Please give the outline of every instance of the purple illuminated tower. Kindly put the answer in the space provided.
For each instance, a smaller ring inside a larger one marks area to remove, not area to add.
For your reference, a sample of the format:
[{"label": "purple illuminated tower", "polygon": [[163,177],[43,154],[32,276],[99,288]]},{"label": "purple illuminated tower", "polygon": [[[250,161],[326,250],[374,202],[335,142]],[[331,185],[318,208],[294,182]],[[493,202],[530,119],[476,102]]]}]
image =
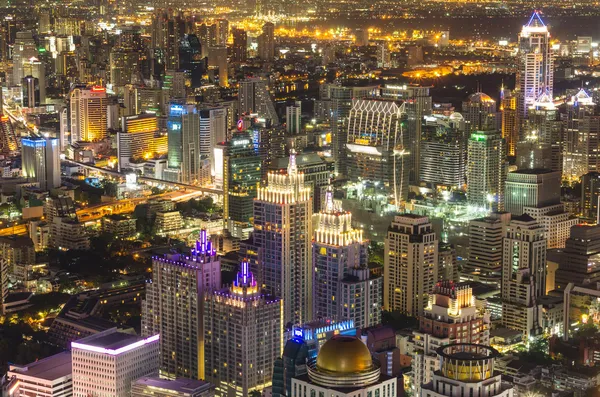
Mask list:
[{"label": "purple illuminated tower", "polygon": [[183,377],[195,379],[204,379],[204,361],[203,302],[205,293],[209,293],[221,287],[221,266],[207,234],[206,230],[202,230],[198,239],[190,254],[171,254],[153,257],[153,279],[146,286],[146,297],[142,305],[142,334],[146,336],[160,334],[160,375],[168,378]]},{"label": "purple illuminated tower", "polygon": [[206,380],[216,385],[216,396],[223,396],[249,395],[251,391],[259,391],[270,385],[272,371],[275,359],[281,356],[283,345],[283,307],[281,299],[262,293],[259,289],[247,261],[240,263],[240,269],[232,286],[206,295],[204,314],[205,349],[206,369]]}]

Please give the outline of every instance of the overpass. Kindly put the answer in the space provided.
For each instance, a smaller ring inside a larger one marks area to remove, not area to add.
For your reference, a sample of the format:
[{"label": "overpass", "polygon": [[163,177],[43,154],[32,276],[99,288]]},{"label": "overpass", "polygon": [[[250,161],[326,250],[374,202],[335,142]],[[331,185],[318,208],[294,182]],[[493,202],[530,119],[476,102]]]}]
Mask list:
[{"label": "overpass", "polygon": [[[142,176],[138,177],[138,181],[146,182],[151,185],[162,185],[170,187],[182,189],[199,192],[209,195],[214,195],[222,198],[223,192],[221,189],[202,187],[176,182],[167,181],[159,179]],[[125,174],[115,171],[76,161],[68,159],[65,162],[76,164],[86,169],[110,176],[124,178]]]}]

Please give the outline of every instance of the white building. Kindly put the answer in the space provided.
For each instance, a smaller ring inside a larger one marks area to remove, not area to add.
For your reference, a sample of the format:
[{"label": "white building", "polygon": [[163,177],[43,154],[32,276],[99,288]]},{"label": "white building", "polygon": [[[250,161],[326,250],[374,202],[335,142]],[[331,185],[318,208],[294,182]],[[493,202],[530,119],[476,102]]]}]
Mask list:
[{"label": "white building", "polygon": [[158,371],[159,351],[159,334],[145,338],[120,332],[115,328],[107,330],[71,343],[72,358],[73,392],[74,397],[102,396],[121,397],[129,397],[130,395],[132,381],[143,376],[149,375]]},{"label": "white building", "polygon": [[286,133],[293,135],[297,135],[301,133],[301,102],[297,101],[294,105],[286,107]]},{"label": "white building", "polygon": [[504,199],[506,175],[507,170],[505,159],[505,142],[499,133],[492,131],[478,131],[472,134],[468,141],[467,166],[467,199],[469,203],[480,207],[489,208],[494,211],[502,211],[504,208]]},{"label": "white building", "polygon": [[432,225],[427,217],[411,214],[404,214],[395,217],[388,232],[385,242],[384,273],[384,306],[386,310],[391,311],[398,310],[409,315],[416,316],[422,315],[428,303],[428,295],[432,290],[437,279],[438,249],[438,240]]},{"label": "white building", "polygon": [[8,387],[8,397],[28,397],[32,396],[41,397],[69,397],[73,395],[72,374],[71,352],[66,351],[26,365],[10,365],[7,375]]},{"label": "white building", "polygon": [[82,86],[76,86],[69,92],[70,120],[70,142],[74,143],[78,141],[97,141],[106,137],[107,133],[107,111],[108,101],[106,88],[94,86],[90,87]]},{"label": "white building", "polygon": [[51,190],[61,186],[60,152],[59,140],[55,138],[24,138],[21,140],[22,146],[22,175],[32,181],[38,182],[41,190]]}]

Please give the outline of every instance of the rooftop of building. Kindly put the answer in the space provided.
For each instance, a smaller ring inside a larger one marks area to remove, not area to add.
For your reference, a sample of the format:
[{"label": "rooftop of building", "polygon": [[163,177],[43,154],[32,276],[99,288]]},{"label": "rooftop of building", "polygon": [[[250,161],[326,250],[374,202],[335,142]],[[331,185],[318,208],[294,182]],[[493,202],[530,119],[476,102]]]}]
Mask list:
[{"label": "rooftop of building", "polygon": [[76,344],[90,346],[110,350],[118,350],[145,340],[145,338],[137,335],[121,332],[114,328],[112,328],[103,332],[78,340]]},{"label": "rooftop of building", "polygon": [[31,377],[33,377],[50,381],[71,375],[72,372],[71,351],[66,351],[26,365],[10,365],[10,372],[21,374]]},{"label": "rooftop of building", "polygon": [[11,236],[4,236],[0,237],[0,244],[5,244],[10,245],[11,248],[29,248],[27,247],[33,248],[34,246],[33,242],[29,236],[9,235]]},{"label": "rooftop of building", "polygon": [[511,172],[509,174],[518,174],[537,175],[553,173],[557,173],[559,175],[561,174],[557,171],[555,171],[548,169],[539,168],[536,168],[532,169],[522,169]]},{"label": "rooftop of building", "polygon": [[[317,154],[315,153],[307,153],[305,154],[298,154],[296,157],[296,163],[298,167],[305,167],[313,165],[326,164],[326,161]],[[289,157],[281,157],[273,160],[272,164],[270,168],[273,169],[287,169],[289,162]]]},{"label": "rooftop of building", "polygon": [[28,292],[15,292],[7,295],[7,296],[4,300],[4,304],[6,304],[18,302],[26,300],[30,298],[33,294],[34,293]]},{"label": "rooftop of building", "polygon": [[527,214],[521,214],[523,215],[513,216],[511,221],[526,222],[534,222],[536,221],[535,218],[534,218]]},{"label": "rooftop of building", "polygon": [[177,378],[173,380],[160,378],[157,376],[148,376],[137,379],[134,383],[134,385],[140,385],[169,390],[179,393],[189,393],[201,389],[208,389],[214,387],[211,383],[201,380],[194,380],[186,378]]}]

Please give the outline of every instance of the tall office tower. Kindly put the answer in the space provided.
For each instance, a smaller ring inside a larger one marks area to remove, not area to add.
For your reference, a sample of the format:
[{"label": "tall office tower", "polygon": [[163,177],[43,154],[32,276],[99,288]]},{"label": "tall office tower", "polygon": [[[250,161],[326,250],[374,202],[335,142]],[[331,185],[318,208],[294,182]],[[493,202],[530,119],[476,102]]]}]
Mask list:
[{"label": "tall office tower", "polygon": [[519,141],[516,146],[516,165],[518,170],[537,169],[546,169],[551,170],[553,166],[554,160],[552,154],[552,147],[547,144],[539,142],[537,136],[532,136],[523,141]]},{"label": "tall office tower", "polygon": [[541,305],[536,301],[545,294],[546,276],[546,253],[547,245],[544,227],[535,221],[531,216],[526,214],[512,218],[505,230],[505,236],[503,240],[502,273],[501,295],[502,299],[502,325],[520,331],[527,338],[538,333],[541,328]]},{"label": "tall office tower", "polygon": [[109,395],[117,397],[130,397],[131,385],[132,381],[141,377],[155,373],[158,369],[159,349],[159,334],[153,335],[145,338],[121,332],[114,328],[71,342],[73,391],[73,397],[84,397],[94,395]]},{"label": "tall office tower", "polygon": [[573,283],[577,286],[588,286],[592,289],[600,279],[600,262],[597,260],[600,256],[600,226],[578,225],[571,228],[570,236],[567,240],[564,250],[552,252],[552,256],[557,258],[558,266],[555,276],[555,287],[563,292],[569,283]]},{"label": "tall office tower", "polygon": [[61,186],[60,154],[59,141],[57,138],[23,138],[21,142],[22,144],[22,167],[24,176],[33,181],[38,182],[41,190],[50,190]]},{"label": "tall office tower", "polygon": [[253,217],[253,202],[257,195],[257,190],[261,180],[261,160],[257,153],[257,149],[254,144],[250,134],[241,132],[236,134],[227,142],[219,145],[214,154],[216,165],[215,182],[218,186],[218,179],[221,179],[224,193],[223,202],[223,218],[226,223],[226,227],[232,236],[243,239],[247,238],[252,228],[251,221]]},{"label": "tall office tower", "polygon": [[200,380],[194,380],[187,378],[180,378],[173,380],[161,378],[157,376],[146,376],[133,381],[131,388],[131,397],[146,397],[150,395],[154,397],[214,397],[215,393],[215,386],[208,382]]},{"label": "tall office tower", "polygon": [[200,119],[198,111],[194,105],[173,103],[170,106],[169,115],[167,123],[168,141],[168,167],[179,173],[178,178],[180,182],[190,184],[198,183],[201,178],[200,149]]},{"label": "tall office tower", "polygon": [[466,132],[460,126],[464,120],[460,113],[454,113],[449,117],[425,118],[422,128],[420,170],[421,181],[437,186],[443,186],[452,189],[462,189],[466,182]]},{"label": "tall office tower", "polygon": [[216,164],[215,163],[214,151],[218,143],[225,142],[227,139],[227,133],[228,129],[227,122],[227,112],[226,108],[216,107],[214,108],[204,108],[198,110],[200,127],[199,133],[200,135],[200,154],[201,158],[210,160],[211,166],[211,174],[215,175]]},{"label": "tall office tower", "polygon": [[595,222],[600,224],[600,172],[591,172],[581,176],[581,189],[580,210],[583,219],[590,222]]},{"label": "tall office tower", "polygon": [[105,87],[91,86],[93,87],[75,86],[71,90],[69,95],[71,138],[71,143],[82,141],[86,142],[103,140],[107,134],[107,109],[108,101]]},{"label": "tall office tower", "polygon": [[380,68],[390,68],[392,65],[391,60],[391,56],[389,48],[387,42],[382,42],[377,45],[377,66]]},{"label": "tall office tower", "polygon": [[276,111],[267,86],[267,81],[259,78],[251,78],[239,82],[238,101],[238,109],[239,115],[256,113],[261,117],[271,120],[272,125],[279,125],[279,118]]},{"label": "tall office tower", "polygon": [[[142,336],[160,334],[160,375],[172,379],[179,377],[198,379],[205,379],[204,336],[204,295],[221,287],[221,266],[205,230],[201,230],[199,239],[189,255],[183,254],[168,254],[163,257],[153,255],[153,280],[146,285],[146,298],[142,303]],[[212,371],[213,366],[207,368]]]},{"label": "tall office tower", "polygon": [[228,74],[227,51],[227,47],[224,45],[220,46],[213,46],[209,47],[208,52],[208,64],[209,70],[217,70],[218,72],[219,86],[224,87],[228,87]]},{"label": "tall office tower", "polygon": [[412,365],[414,377],[413,382],[416,388],[415,395],[419,395],[421,386],[430,382],[435,372],[441,369],[436,350],[440,346],[462,343],[489,345],[489,338],[490,318],[489,314],[481,314],[477,308],[471,286],[467,283],[456,283],[452,281],[443,281],[436,284],[433,290],[429,295],[428,305],[423,314],[419,319],[419,331],[413,331],[415,350]]},{"label": "tall office tower", "polygon": [[504,227],[508,225],[511,217],[509,213],[492,213],[487,217],[474,219],[469,222],[469,243],[468,260],[464,266],[463,275],[468,278],[488,284],[494,284],[500,287],[501,283],[503,241],[504,233]]},{"label": "tall office tower", "polygon": [[201,44],[198,38],[195,34],[187,34],[180,40],[179,53],[179,69],[185,71],[189,78],[191,88],[199,88],[202,84],[202,78],[206,71],[206,62],[201,56]]},{"label": "tall office tower", "polygon": [[507,169],[505,159],[505,144],[504,140],[499,133],[491,131],[479,131],[471,134],[468,141],[467,156],[467,199],[469,203],[483,207],[488,207],[495,211],[502,211],[504,208],[504,193]]},{"label": "tall office tower", "polygon": [[427,397],[482,396],[497,397],[511,397],[516,394],[512,384],[502,381],[502,375],[494,370],[494,361],[499,355],[498,351],[491,347],[483,345],[458,344],[439,347],[436,351],[439,357],[439,366],[440,370],[434,373],[430,382],[422,386],[420,397]]},{"label": "tall office tower", "polygon": [[398,207],[408,197],[408,157],[406,151],[406,137],[402,121],[405,112],[404,104],[389,100],[371,100],[355,99],[348,118],[347,165],[347,175],[352,181],[363,180],[382,183],[393,198],[393,204]]},{"label": "tall office tower", "polygon": [[117,151],[118,167],[119,171],[128,168],[133,161],[143,159],[147,160],[154,156],[156,147],[155,142],[155,137],[159,130],[158,123],[158,118],[153,114],[141,114],[133,116],[122,117],[121,131],[117,132]]},{"label": "tall office tower", "polygon": [[412,316],[421,316],[427,306],[428,296],[437,281],[438,247],[438,240],[431,223],[427,217],[410,214],[404,214],[395,217],[389,229],[385,242],[384,273],[384,309],[390,311],[398,310]]},{"label": "tall office tower", "polygon": [[163,89],[167,91],[170,99],[181,99],[186,98],[186,88],[185,83],[186,77],[184,71],[180,71],[168,69],[165,73],[163,85]]},{"label": "tall office tower", "polygon": [[23,62],[23,76],[30,76],[38,80],[39,92],[39,101],[42,106],[46,103],[46,83],[45,68],[44,64],[37,58],[33,57]]},{"label": "tall office tower", "polygon": [[499,131],[501,128],[501,118],[499,113],[497,113],[496,101],[486,94],[481,92],[476,92],[468,97],[468,99],[462,102],[462,114],[465,120],[470,123],[470,129],[473,131],[479,130],[490,131]]},{"label": "tall office tower", "polygon": [[514,215],[523,215],[525,207],[542,207],[551,205],[560,204],[560,193],[561,173],[558,171],[553,171],[546,169],[528,169],[526,170],[519,170],[508,173],[506,182],[505,199],[505,210]]},{"label": "tall office tower", "polygon": [[330,100],[330,107],[332,135],[332,155],[336,169],[335,170],[336,174],[346,176],[347,172],[346,162],[347,162],[348,124],[348,117],[353,106],[353,99],[360,99],[378,95],[379,90],[378,86],[359,87],[351,87],[332,84],[325,87],[322,99]]},{"label": "tall office tower", "polygon": [[31,76],[27,76],[22,79],[22,102],[23,108],[33,109],[40,106],[40,89],[39,80]]},{"label": "tall office tower", "polygon": [[500,108],[501,114],[501,126],[502,136],[506,142],[507,148],[507,154],[510,156],[515,156],[516,152],[517,144],[520,140],[519,133],[519,116],[517,107],[518,99],[516,95],[509,94],[505,96],[502,94],[501,104]]},{"label": "tall office tower", "polygon": [[238,28],[234,28],[232,31],[233,38],[232,57],[232,62],[237,63],[243,63],[247,61],[247,54],[248,40],[247,33],[245,30]]},{"label": "tall office tower", "polygon": [[388,99],[403,100],[407,117],[407,131],[405,131],[408,140],[405,146],[410,149],[408,154],[409,166],[409,180],[416,183],[421,179],[419,174],[421,154],[420,153],[420,146],[422,134],[422,124],[423,116],[430,115],[433,107],[432,98],[429,93],[430,87],[426,86],[410,85],[396,86],[386,85],[381,91],[381,96]]},{"label": "tall office tower", "polygon": [[[334,207],[333,192],[331,189],[326,192],[325,209],[319,213],[314,214],[312,222],[314,228],[312,250],[313,270],[313,318],[346,319],[353,320],[356,326],[360,329],[379,324],[381,320],[380,314],[382,305],[381,299],[382,281],[381,277],[369,277],[367,241],[362,238],[362,230],[352,229],[352,214]],[[366,273],[366,277],[360,277],[361,271]]]},{"label": "tall office tower", "polygon": [[261,293],[247,261],[243,261],[235,281],[231,287],[212,292],[206,295],[204,301],[205,313],[204,324],[206,367],[212,370],[206,372],[206,380],[216,385],[216,395],[222,397],[248,396],[255,391],[261,391],[272,384],[272,371],[275,359],[283,354],[283,303],[280,298]]},{"label": "tall office tower", "polygon": [[225,19],[218,19],[215,24],[217,29],[216,42],[215,44],[219,46],[226,46],[228,41],[229,35],[229,21]]},{"label": "tall office tower", "polygon": [[[528,113],[528,117],[523,126],[523,131],[527,137],[534,139],[540,144],[550,148],[550,156],[551,164],[549,168],[553,171],[557,171],[562,172],[563,168],[564,140],[564,124],[560,117],[558,109],[552,101],[552,98],[546,96],[538,99],[546,102],[536,102],[534,106],[529,109]],[[522,156],[522,153],[517,152],[517,156]]]},{"label": "tall office tower", "polygon": [[398,381],[398,378],[385,375],[378,360],[374,360],[368,348],[362,340],[356,337],[338,335],[328,340],[321,348],[316,358],[307,362],[308,376],[304,375],[291,378],[292,390],[307,389],[307,396],[316,396],[320,393],[324,396],[334,395],[338,397],[366,396],[370,395],[381,396],[396,396],[402,386]]},{"label": "tall office tower", "polygon": [[565,140],[564,138],[565,151],[563,177],[573,182],[578,180],[583,175],[589,172],[596,171],[600,171],[600,155],[597,149],[600,141],[600,114],[596,111],[596,106],[589,94],[582,89],[566,103],[566,113],[562,115],[565,125]]},{"label": "tall office tower", "polygon": [[550,43],[550,34],[547,27],[542,20],[538,11],[534,11],[527,24],[523,26],[519,36],[519,46],[517,58],[518,68],[516,82],[516,88],[518,89],[519,101],[518,105],[519,117],[523,119],[527,117],[529,108],[543,95],[553,98],[553,82],[554,60]]},{"label": "tall office tower", "polygon": [[16,38],[14,43],[12,56],[13,64],[13,70],[12,81],[13,85],[17,86],[21,84],[24,76],[25,78],[24,69],[24,64],[32,58],[36,58],[38,54],[36,43],[32,32],[29,31],[16,32]]},{"label": "tall office tower", "polygon": [[293,135],[298,135],[302,132],[301,115],[301,101],[296,101],[295,105],[287,106],[286,109],[286,133]]},{"label": "tall office tower", "polygon": [[259,264],[258,270],[259,280],[270,295],[282,297],[284,308],[284,324],[302,323],[313,319],[312,312],[312,253],[311,249],[312,229],[312,200],[310,187],[305,185],[304,174],[298,172],[295,151],[291,150],[287,173],[269,173],[267,187],[258,187],[258,193],[254,203],[254,230],[253,235],[254,243],[257,247]]},{"label": "tall office tower", "polygon": [[274,23],[268,22],[263,25],[262,30],[262,34],[258,38],[258,49],[259,57],[264,61],[273,61],[275,56],[275,52]]},{"label": "tall office tower", "polygon": [[139,51],[113,47],[109,54],[110,76],[110,82],[115,89],[134,83],[138,81],[141,74],[143,58],[146,55]]}]

